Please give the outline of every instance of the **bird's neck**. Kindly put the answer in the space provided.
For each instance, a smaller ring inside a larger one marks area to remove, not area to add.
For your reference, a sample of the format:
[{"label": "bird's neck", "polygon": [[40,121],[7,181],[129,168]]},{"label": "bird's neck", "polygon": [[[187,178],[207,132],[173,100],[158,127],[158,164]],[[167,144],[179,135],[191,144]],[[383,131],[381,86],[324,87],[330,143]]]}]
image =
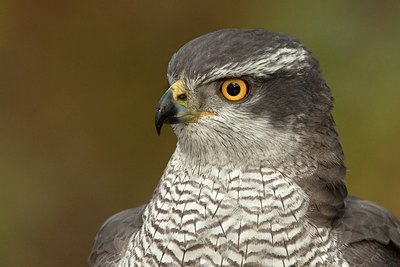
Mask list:
[{"label": "bird's neck", "polygon": [[211,142],[199,144],[198,140],[183,142],[179,141],[170,165],[178,168],[186,173],[196,173],[204,177],[215,177],[216,182],[229,186],[229,181],[223,179],[224,175],[216,175],[216,173],[223,173],[223,169],[236,170],[240,173],[244,173],[248,170],[260,169],[265,168],[274,170],[283,177],[288,178],[291,183],[299,187],[304,193],[304,198],[309,200],[310,208],[307,215],[313,222],[330,225],[334,219],[342,215],[344,208],[344,200],[348,194],[344,180],[346,169],[344,163],[343,151],[334,124],[333,118],[330,116],[320,125],[311,131],[296,137],[296,141],[289,139],[284,142],[280,142],[278,146],[271,144],[263,147],[258,144],[249,143],[244,146],[236,147],[237,143],[221,146]]}]

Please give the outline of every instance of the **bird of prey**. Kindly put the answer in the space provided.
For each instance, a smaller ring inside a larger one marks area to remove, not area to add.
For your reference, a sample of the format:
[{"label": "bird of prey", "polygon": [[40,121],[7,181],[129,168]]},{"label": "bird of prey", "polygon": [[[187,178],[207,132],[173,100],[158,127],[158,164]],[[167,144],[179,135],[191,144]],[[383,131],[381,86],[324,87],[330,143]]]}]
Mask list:
[{"label": "bird of prey", "polygon": [[108,266],[124,267],[139,266],[400,266],[400,222],[385,209],[368,201],[348,196],[344,180],[345,170],[343,153],[332,115],[333,99],[321,73],[318,61],[299,41],[286,35],[259,29],[223,29],[197,38],[189,42],[173,55],[168,68],[168,79],[170,86],[160,100],[155,115],[156,128],[159,134],[164,123],[170,124],[177,137],[176,148],[150,201],[143,206],[118,213],[109,219],[98,231],[89,260],[91,266],[101,267]]}]

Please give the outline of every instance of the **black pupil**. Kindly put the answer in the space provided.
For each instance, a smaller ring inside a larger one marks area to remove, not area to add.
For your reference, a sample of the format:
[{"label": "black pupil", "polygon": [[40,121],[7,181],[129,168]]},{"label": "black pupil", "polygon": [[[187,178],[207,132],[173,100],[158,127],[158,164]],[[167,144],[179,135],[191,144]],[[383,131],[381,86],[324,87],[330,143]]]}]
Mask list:
[{"label": "black pupil", "polygon": [[232,96],[236,96],[240,93],[241,89],[240,85],[237,83],[234,82],[230,83],[227,87],[227,93]]}]

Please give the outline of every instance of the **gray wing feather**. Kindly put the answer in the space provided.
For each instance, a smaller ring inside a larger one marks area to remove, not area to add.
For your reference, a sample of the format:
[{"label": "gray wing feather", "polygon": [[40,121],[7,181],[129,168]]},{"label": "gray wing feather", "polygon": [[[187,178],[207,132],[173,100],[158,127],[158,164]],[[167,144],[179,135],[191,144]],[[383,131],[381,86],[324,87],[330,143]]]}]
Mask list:
[{"label": "gray wing feather", "polygon": [[114,266],[118,262],[128,246],[128,243],[132,235],[139,230],[143,223],[142,216],[146,205],[142,205],[142,206],[135,208],[125,210],[118,213],[109,218],[101,227],[97,232],[89,258],[89,266],[94,267],[109,267]]},{"label": "gray wing feather", "polygon": [[354,197],[348,197],[346,200],[346,208],[343,216],[337,222],[337,231],[340,233],[341,241],[345,245],[343,252],[345,258],[351,266],[400,266],[400,222],[389,212],[385,209],[371,202],[365,200],[361,200]]},{"label": "gray wing feather", "polygon": [[386,267],[396,267],[400,266],[400,255],[398,249],[392,244],[384,245],[376,241],[360,241],[352,244],[343,252],[345,258],[350,266],[371,267],[375,267],[379,266]]}]

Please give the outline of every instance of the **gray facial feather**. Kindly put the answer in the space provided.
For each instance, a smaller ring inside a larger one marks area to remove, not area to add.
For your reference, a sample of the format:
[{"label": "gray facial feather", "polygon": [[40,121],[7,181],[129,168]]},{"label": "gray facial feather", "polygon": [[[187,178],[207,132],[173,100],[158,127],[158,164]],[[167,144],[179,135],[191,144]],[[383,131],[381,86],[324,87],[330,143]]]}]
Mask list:
[{"label": "gray facial feather", "polygon": [[172,58],[169,65],[168,77],[171,82],[181,78],[185,79],[189,87],[221,78],[226,77],[244,76],[247,75],[265,77],[278,72],[284,73],[296,69],[299,74],[305,68],[313,67],[316,63],[304,46],[295,39],[282,34],[273,33],[263,30],[250,30],[230,29],[215,32],[202,36],[193,40],[182,47]]}]

